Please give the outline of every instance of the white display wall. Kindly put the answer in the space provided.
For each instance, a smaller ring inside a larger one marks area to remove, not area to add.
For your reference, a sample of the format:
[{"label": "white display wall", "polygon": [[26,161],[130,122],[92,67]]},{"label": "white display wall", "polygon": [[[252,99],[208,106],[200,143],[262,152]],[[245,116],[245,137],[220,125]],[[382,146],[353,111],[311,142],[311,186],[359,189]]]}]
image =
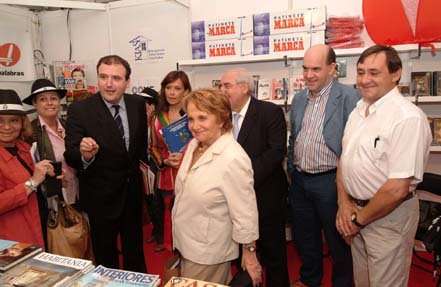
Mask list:
[{"label": "white display wall", "polygon": [[[18,8],[8,7],[4,5],[0,5],[0,33],[4,33],[11,32],[11,30],[19,31],[25,33],[33,35],[34,34],[33,23],[35,23],[37,18],[33,13],[25,9]],[[12,89],[16,90],[19,95],[23,98],[29,95],[31,82],[27,81],[0,81],[0,89]],[[0,37],[0,46],[4,45],[3,41],[3,37]],[[7,55],[1,55],[2,57]],[[30,59],[32,61],[32,55]],[[5,68],[1,66],[0,67]]]},{"label": "white display wall", "polygon": [[[88,82],[96,85],[96,63],[100,57],[110,54],[117,54],[129,61],[132,69],[131,86],[129,92],[136,92],[138,86],[153,86],[159,90],[161,80],[166,73],[176,69],[176,63],[178,59],[185,58],[190,55],[191,49],[189,40],[190,26],[190,13],[188,8],[174,1],[160,1],[149,4],[142,4],[126,7],[112,9],[105,11],[71,10],[69,18],[70,23],[67,27],[67,10],[40,13],[42,46],[47,61],[49,62],[69,59],[69,38],[68,27],[70,27],[70,40],[72,44],[72,60],[86,64],[87,68],[86,73]],[[145,44],[149,52],[144,51],[142,57],[139,52],[141,42]]]}]

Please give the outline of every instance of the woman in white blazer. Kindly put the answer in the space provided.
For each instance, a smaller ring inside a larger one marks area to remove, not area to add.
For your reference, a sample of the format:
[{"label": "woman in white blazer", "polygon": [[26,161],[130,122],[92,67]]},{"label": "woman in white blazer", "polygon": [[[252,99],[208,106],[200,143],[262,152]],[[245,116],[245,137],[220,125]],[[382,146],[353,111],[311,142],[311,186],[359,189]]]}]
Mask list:
[{"label": "woman in white blazer", "polygon": [[182,256],[181,276],[222,284],[227,284],[231,278],[230,267],[231,261],[239,256],[239,244],[243,245],[242,267],[247,270],[255,286],[261,284],[261,267],[257,259],[255,242],[258,238],[258,215],[255,194],[253,187],[253,174],[251,162],[248,156],[232,135],[231,109],[228,97],[220,91],[215,89],[202,89],[191,92],[184,100],[184,108],[188,116],[190,130],[194,137],[189,144],[186,151],[177,176],[175,186],[175,200],[172,214],[174,247],[179,250]]}]

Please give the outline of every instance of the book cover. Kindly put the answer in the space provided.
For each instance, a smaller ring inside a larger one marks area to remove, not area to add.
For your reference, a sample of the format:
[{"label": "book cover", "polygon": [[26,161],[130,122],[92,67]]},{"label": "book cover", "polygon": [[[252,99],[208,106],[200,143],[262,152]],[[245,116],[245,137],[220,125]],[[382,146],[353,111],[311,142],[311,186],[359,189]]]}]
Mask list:
[{"label": "book cover", "polygon": [[314,31],[310,32],[300,32],[296,33],[282,34],[266,36],[255,36],[253,40],[253,47],[254,55],[274,54],[283,53],[285,54],[291,52],[302,51],[306,51],[310,46],[318,44],[324,44],[325,42],[324,31]]},{"label": "book cover", "polygon": [[163,286],[166,287],[190,287],[188,286],[195,287],[228,287],[225,285],[218,284],[216,283],[212,283],[200,280],[193,279],[181,277],[173,277]]},{"label": "book cover", "polygon": [[269,36],[254,36],[253,39],[253,54],[256,55],[265,55],[270,53],[270,47]]},{"label": "book cover", "polygon": [[292,102],[293,97],[299,92],[306,88],[306,85],[305,80],[302,73],[297,75],[294,75],[289,78],[289,86],[288,90],[289,94],[288,99],[288,104],[291,104]]},{"label": "book cover", "polygon": [[431,72],[412,72],[411,75],[411,84],[412,96],[429,96],[433,94],[432,91],[432,82],[431,78],[432,74]]},{"label": "book cover", "polygon": [[153,275],[129,271],[107,268],[101,265],[99,265],[90,272],[85,275],[72,284],[71,287],[87,287],[91,286],[98,287],[98,286],[105,287],[103,286],[112,287],[127,287],[131,286],[146,287],[154,287],[159,286],[160,282],[159,275]]},{"label": "book cover", "polygon": [[1,278],[0,286],[7,287],[27,286],[30,287],[49,286],[50,287],[67,286],[84,274],[91,270],[93,267],[92,262],[88,260],[79,259],[56,255],[44,252],[42,252],[16,266],[13,268],[5,272]]},{"label": "book cover", "polygon": [[142,176],[143,184],[143,188],[144,194],[148,195],[154,193],[154,189],[155,175],[150,168],[145,162],[141,161],[140,162],[140,168]]},{"label": "book cover", "polygon": [[54,73],[54,82],[57,88],[67,89],[71,90],[75,88],[75,80],[66,80],[69,79],[76,79],[80,78],[85,79],[86,77],[85,72],[85,68],[86,68],[84,64],[79,64],[74,61],[53,61]]},{"label": "book cover", "polygon": [[271,101],[277,101],[284,100],[283,77],[278,79],[273,79],[271,83],[271,88],[272,86],[271,93]]},{"label": "book cover", "polygon": [[194,60],[201,59],[205,59],[206,57],[206,53],[205,42],[203,41],[201,42],[192,42],[192,59]]},{"label": "book cover", "polygon": [[433,72],[433,95],[436,96],[441,96],[441,71],[436,71],[438,72]]},{"label": "book cover", "polygon": [[403,96],[405,97],[409,97],[410,95],[410,84],[408,83],[400,83],[397,87],[399,91],[402,95]]},{"label": "book cover", "polygon": [[161,129],[162,134],[166,142],[169,149],[172,153],[181,152],[183,151],[185,146],[189,142],[192,137],[192,135],[188,127],[188,119],[186,115],[176,121],[165,127]]},{"label": "book cover", "polygon": [[253,80],[252,86],[253,84],[252,88],[252,92],[251,96],[257,99],[258,97],[258,86],[260,78],[260,75],[252,75],[252,82]]},{"label": "book cover", "polygon": [[258,84],[257,94],[257,98],[260,100],[269,100],[271,96],[271,80],[267,79],[259,79]]},{"label": "book cover", "polygon": [[68,94],[71,94],[72,96],[72,100],[73,102],[77,102],[87,98],[91,96],[92,95],[88,90],[84,90],[84,89],[82,90],[78,90],[68,91],[67,95]]},{"label": "book cover", "polygon": [[[206,59],[224,57],[231,57],[240,56],[247,51],[242,52],[242,38],[235,38],[233,39],[229,39],[217,40],[201,42],[192,42],[192,59]],[[251,49],[248,53],[252,53]]]},{"label": "book cover", "polygon": [[241,39],[239,38],[236,38],[232,39],[228,39],[220,40],[205,42],[205,54],[206,58],[211,58],[228,57],[232,57],[241,55]]},{"label": "book cover", "polygon": [[246,36],[253,36],[253,23],[252,16],[250,15],[248,16],[243,16],[228,18],[211,20],[193,21],[191,25],[192,41],[193,43],[198,42],[203,42],[230,39],[238,38]]},{"label": "book cover", "polygon": [[22,243],[14,241],[4,240],[0,239],[0,272],[3,272],[11,268],[19,263],[36,254],[42,251],[42,248],[38,246],[26,243]]},{"label": "book cover", "polygon": [[324,6],[315,8],[299,9],[281,12],[253,14],[254,36],[266,36],[280,34],[315,31],[321,31],[326,29],[326,10]]}]

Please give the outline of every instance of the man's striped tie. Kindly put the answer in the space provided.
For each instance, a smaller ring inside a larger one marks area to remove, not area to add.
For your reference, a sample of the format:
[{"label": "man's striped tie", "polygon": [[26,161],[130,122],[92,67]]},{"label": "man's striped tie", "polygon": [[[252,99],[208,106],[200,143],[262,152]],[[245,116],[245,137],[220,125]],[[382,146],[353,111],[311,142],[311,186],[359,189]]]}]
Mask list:
[{"label": "man's striped tie", "polygon": [[115,110],[114,119],[117,125],[118,129],[120,132],[123,138],[124,138],[124,130],[120,114],[119,115],[119,110],[120,106],[118,105],[114,105],[112,106]]}]

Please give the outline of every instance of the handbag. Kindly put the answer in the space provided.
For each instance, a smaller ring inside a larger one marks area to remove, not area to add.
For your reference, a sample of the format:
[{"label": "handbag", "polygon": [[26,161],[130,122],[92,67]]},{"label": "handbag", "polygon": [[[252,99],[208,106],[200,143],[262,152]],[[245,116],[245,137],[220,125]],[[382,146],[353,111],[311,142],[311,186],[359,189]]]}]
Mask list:
[{"label": "handbag", "polygon": [[240,269],[234,276],[228,285],[228,286],[235,287],[252,287],[253,285],[252,279],[251,278],[246,270]]},{"label": "handbag", "polygon": [[57,211],[50,209],[47,224],[47,230],[48,252],[59,255],[89,260],[94,261],[89,226],[87,219],[82,213],[71,206],[66,204],[63,200],[58,200]]}]

